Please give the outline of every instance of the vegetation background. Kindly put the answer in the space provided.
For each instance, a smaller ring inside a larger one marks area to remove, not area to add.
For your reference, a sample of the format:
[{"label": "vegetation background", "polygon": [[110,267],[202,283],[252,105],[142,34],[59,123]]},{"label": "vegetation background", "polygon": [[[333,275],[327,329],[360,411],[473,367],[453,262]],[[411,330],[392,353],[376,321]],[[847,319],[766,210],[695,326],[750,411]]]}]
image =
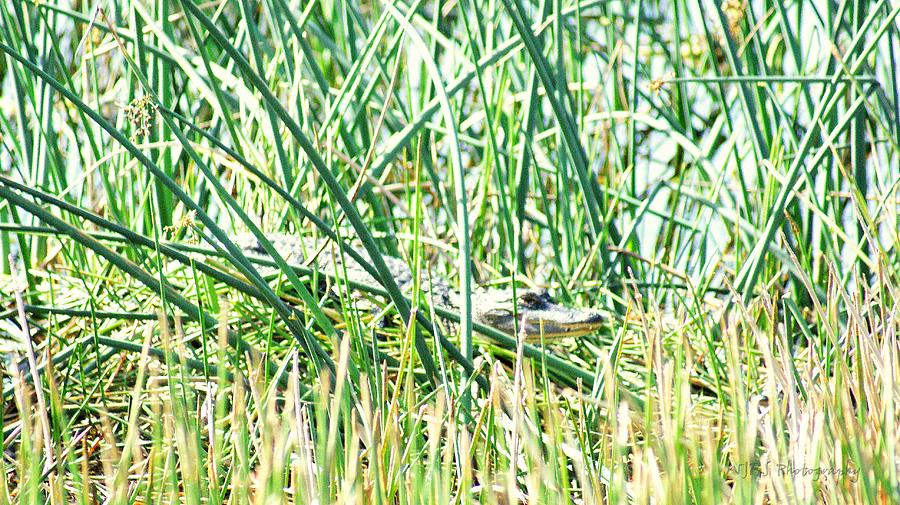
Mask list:
[{"label": "vegetation background", "polygon": [[[0,7],[0,253],[20,252],[20,263],[2,263],[0,324],[3,370],[0,503],[628,503],[900,503],[898,464],[900,229],[900,78],[897,73],[899,4],[882,0],[549,0],[399,0],[391,2],[252,0],[7,0]],[[464,292],[476,285],[545,285],[567,304],[604,308],[610,316],[602,332],[577,339],[525,343],[495,332],[473,332],[465,314],[435,314],[426,287],[401,295],[386,277],[362,290],[376,305],[364,304],[342,278],[329,279],[339,296],[320,290],[320,274],[274,261],[249,260],[233,242],[237,232],[339,237],[408,261],[415,271],[444,276]]]}]

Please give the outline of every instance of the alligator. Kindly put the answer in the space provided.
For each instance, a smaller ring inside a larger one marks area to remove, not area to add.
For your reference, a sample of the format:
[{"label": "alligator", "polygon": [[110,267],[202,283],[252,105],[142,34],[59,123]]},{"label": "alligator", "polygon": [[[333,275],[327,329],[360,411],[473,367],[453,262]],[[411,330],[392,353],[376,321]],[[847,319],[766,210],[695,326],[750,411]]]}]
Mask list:
[{"label": "alligator", "polygon": [[[472,291],[471,302],[472,321],[514,337],[517,331],[527,341],[583,336],[596,330],[603,325],[605,318],[601,312],[592,309],[572,308],[560,304],[544,289],[516,289],[514,298],[512,289],[498,289],[478,288]],[[285,234],[273,234],[266,237],[288,264],[315,269],[331,277],[341,274],[354,283],[378,287],[380,283],[352,258],[340,252],[333,242],[323,239],[317,240],[307,239]],[[430,296],[434,305],[452,311],[459,311],[460,295],[445,279],[431,277],[423,271],[419,281],[422,291]],[[413,289],[415,277],[406,262],[396,257],[382,255],[390,273],[401,290],[408,294]],[[244,251],[259,256],[266,256],[265,250],[253,235],[239,235],[235,241]],[[369,261],[369,254],[361,247],[352,247],[362,259]]]}]

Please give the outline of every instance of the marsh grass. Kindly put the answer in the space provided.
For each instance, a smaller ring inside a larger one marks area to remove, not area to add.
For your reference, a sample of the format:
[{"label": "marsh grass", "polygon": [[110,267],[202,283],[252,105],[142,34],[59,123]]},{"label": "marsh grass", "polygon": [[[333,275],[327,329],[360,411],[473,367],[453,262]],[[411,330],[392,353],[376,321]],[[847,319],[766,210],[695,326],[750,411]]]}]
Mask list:
[{"label": "marsh grass", "polygon": [[[898,416],[900,105],[896,67],[898,7],[886,2],[543,1],[354,3],[292,0],[73,2],[11,0],[0,5],[0,252],[22,251],[23,274],[0,276],[0,349],[4,355],[0,503],[651,503],[900,503]],[[466,294],[473,285],[548,286],[564,303],[602,308],[610,315],[605,329],[580,339],[526,343],[472,324],[470,300],[453,313],[430,304],[429,276],[442,276]],[[374,286],[288,264],[264,238],[272,231],[344,241],[366,248]],[[404,258],[419,277],[416,290],[401,293],[380,255]],[[248,258],[234,242],[237,233],[255,234],[273,258]],[[23,326],[30,328],[42,396],[36,393]]]}]

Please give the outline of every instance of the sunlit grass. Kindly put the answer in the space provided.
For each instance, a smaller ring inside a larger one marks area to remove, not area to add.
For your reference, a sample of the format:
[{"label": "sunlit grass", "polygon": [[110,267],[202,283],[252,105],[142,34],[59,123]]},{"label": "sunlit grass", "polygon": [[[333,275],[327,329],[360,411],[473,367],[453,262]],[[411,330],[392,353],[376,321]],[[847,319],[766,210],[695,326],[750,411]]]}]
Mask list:
[{"label": "sunlit grass", "polygon": [[[897,7],[885,2],[632,1],[340,3],[287,0],[72,2],[14,0],[0,4],[0,301],[0,351],[4,357],[0,503],[334,503],[900,503],[897,457],[900,203]],[[466,292],[476,286],[546,286],[565,304],[596,307],[610,314],[607,327],[589,337],[531,344],[470,324],[466,302],[455,312],[431,306],[427,272]],[[343,240],[367,250],[373,286],[287,263],[264,238],[275,232]],[[381,254],[404,259],[420,277],[414,292],[402,293],[388,273]],[[238,233],[255,235],[273,258],[250,258],[234,243]],[[12,275],[5,257],[20,250],[24,274]],[[25,326],[33,334],[34,366],[29,363]]]}]

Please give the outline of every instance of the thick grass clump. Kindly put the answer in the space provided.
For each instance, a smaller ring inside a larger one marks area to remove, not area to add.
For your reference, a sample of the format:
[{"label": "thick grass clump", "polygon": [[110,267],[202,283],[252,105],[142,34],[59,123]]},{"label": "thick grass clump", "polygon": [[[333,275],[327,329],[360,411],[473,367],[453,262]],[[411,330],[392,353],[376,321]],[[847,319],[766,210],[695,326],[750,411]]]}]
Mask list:
[{"label": "thick grass clump", "polygon": [[[900,86],[897,72],[899,7],[886,1],[479,1],[396,2],[135,0],[106,2],[12,0],[0,4],[0,345],[2,376],[0,503],[698,503],[900,503],[900,345]],[[547,287],[565,305],[599,308],[609,315],[603,330],[580,338],[526,340],[474,325],[472,293],[483,287]],[[339,255],[365,250],[372,285],[362,285],[346,270],[334,276],[281,256],[267,238],[278,232],[304,239],[330,238]],[[404,259],[418,279],[412,291],[399,289],[383,257]],[[446,279],[462,296],[454,311],[432,303],[434,278]],[[240,235],[254,236],[270,257],[250,256],[236,243]]]}]

